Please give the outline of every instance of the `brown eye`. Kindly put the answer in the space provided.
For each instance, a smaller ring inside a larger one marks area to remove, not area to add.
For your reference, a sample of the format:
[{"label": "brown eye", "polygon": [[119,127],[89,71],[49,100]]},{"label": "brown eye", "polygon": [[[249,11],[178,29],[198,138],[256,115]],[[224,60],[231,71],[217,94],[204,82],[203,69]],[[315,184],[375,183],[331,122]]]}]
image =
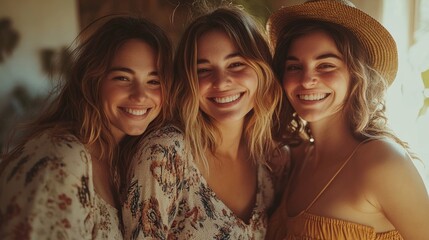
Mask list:
[{"label": "brown eye", "polygon": [[297,71],[302,69],[301,66],[297,65],[287,65],[285,69],[287,71]]},{"label": "brown eye", "polygon": [[121,76],[117,76],[113,78],[114,80],[123,81],[130,81],[127,77]]},{"label": "brown eye", "polygon": [[149,83],[147,84],[154,85],[160,85],[160,81],[158,80],[151,80],[147,82]]},{"label": "brown eye", "polygon": [[228,67],[232,68],[244,66],[245,64],[241,62],[237,62],[230,64],[230,66]]},{"label": "brown eye", "polygon": [[199,78],[205,77],[209,75],[211,71],[210,69],[206,68],[198,68],[197,70],[197,74]]}]

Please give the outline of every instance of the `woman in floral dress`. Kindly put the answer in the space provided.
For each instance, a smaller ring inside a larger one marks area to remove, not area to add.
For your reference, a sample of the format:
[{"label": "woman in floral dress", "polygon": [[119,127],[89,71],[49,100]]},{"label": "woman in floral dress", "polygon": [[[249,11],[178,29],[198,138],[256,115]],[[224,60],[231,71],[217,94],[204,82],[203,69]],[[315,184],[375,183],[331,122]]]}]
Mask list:
[{"label": "woman in floral dress", "polygon": [[271,136],[272,120],[281,99],[281,89],[270,68],[271,54],[267,45],[263,29],[250,15],[240,8],[232,5],[220,7],[194,20],[187,28],[179,43],[175,58],[175,78],[171,95],[175,102],[172,106],[172,111],[176,110],[181,120],[166,126],[152,133],[140,144],[138,152],[133,159],[129,174],[129,185],[127,195],[123,204],[123,217],[126,239],[263,239],[266,231],[268,211],[272,205],[274,196],[272,173],[269,168],[271,155],[277,147]]},{"label": "woman in floral dress", "polygon": [[157,118],[160,112],[166,87],[169,81],[172,62],[170,41],[160,28],[144,19],[122,16],[117,16],[109,19],[87,39],[82,39],[81,43],[73,53],[74,58],[70,74],[50,104],[37,120],[28,127],[27,134],[19,145],[5,157],[1,163],[0,188],[0,239],[123,239],[118,213],[117,187],[119,183],[116,172],[119,166],[124,163],[113,161],[119,143],[128,135],[141,135],[150,126],[158,122]]}]

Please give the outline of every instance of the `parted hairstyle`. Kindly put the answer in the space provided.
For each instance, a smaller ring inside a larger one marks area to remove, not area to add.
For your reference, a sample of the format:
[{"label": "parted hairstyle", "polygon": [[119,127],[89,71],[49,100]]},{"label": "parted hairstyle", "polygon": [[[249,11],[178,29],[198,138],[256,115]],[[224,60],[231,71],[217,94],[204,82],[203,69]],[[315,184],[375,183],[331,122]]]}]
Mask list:
[{"label": "parted hairstyle", "polygon": [[272,57],[265,33],[262,25],[239,6],[230,4],[207,10],[205,14],[198,17],[187,27],[178,44],[175,59],[175,79],[173,85],[173,98],[177,99],[173,108],[178,111],[188,147],[196,160],[201,161],[207,166],[206,151],[214,153],[218,141],[222,138],[212,119],[199,108],[199,92],[197,70],[197,39],[210,30],[220,30],[225,32],[237,47],[239,53],[256,72],[258,80],[258,85],[254,100],[254,107],[246,116],[243,132],[243,136],[249,149],[251,159],[266,163],[268,154],[276,147],[272,137],[272,122],[282,98],[281,88],[271,69]]},{"label": "parted hairstyle", "polygon": [[[317,31],[322,31],[328,34],[332,38],[343,58],[351,77],[350,86],[348,90],[348,96],[344,104],[344,113],[350,128],[356,139],[364,139],[370,137],[378,137],[383,136],[391,138],[408,150],[408,145],[397,137],[387,126],[387,119],[385,113],[385,102],[384,98],[388,85],[387,80],[371,66],[369,59],[368,53],[353,33],[340,25],[323,21],[306,19],[308,20],[296,20],[283,29],[275,47],[275,52],[273,62],[273,69],[280,82],[282,82],[285,69],[286,58],[292,42],[299,37]],[[305,121],[299,118],[289,101],[286,98],[283,102],[281,117],[284,119],[280,122],[280,130],[275,138],[279,140],[283,139],[290,144],[295,144],[309,137]]]},{"label": "parted hairstyle", "polygon": [[[85,145],[95,146],[99,151],[98,159],[107,159],[111,167],[112,176],[117,176],[118,167],[123,168],[126,163],[118,162],[119,158],[115,157],[117,145],[110,130],[109,121],[103,109],[101,102],[101,85],[107,74],[108,69],[117,51],[127,40],[134,39],[142,40],[154,49],[157,53],[157,60],[162,96],[166,96],[166,90],[171,83],[172,55],[171,42],[161,28],[147,20],[136,16],[112,15],[97,20],[81,32],[76,40],[76,47],[71,51],[72,63],[68,73],[51,93],[49,104],[41,113],[38,118],[27,126],[25,137],[18,143],[18,148],[23,146],[27,140],[47,129],[51,129],[54,134],[73,134]],[[163,111],[147,128],[160,123],[166,115]],[[93,27],[97,27],[95,31],[90,31]],[[89,31],[93,33],[88,35]]]}]

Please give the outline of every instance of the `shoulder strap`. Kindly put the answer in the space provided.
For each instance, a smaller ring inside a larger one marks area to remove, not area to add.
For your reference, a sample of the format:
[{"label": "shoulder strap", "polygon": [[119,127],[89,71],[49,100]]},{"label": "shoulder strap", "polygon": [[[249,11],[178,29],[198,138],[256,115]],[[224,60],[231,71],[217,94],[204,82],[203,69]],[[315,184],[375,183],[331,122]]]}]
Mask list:
[{"label": "shoulder strap", "polygon": [[313,200],[308,206],[305,210],[305,211],[309,210],[320,197],[330,185],[336,177],[342,170],[354,155],[361,145],[372,140],[374,140],[374,138],[368,138],[358,144],[348,157],[339,168],[332,177],[327,183]]}]

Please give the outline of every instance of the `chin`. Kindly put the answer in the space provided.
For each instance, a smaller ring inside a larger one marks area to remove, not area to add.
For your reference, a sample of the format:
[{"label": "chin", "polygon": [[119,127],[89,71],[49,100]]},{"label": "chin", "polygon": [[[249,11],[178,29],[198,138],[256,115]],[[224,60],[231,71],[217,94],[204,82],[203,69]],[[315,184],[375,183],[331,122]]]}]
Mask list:
[{"label": "chin", "polygon": [[130,131],[127,132],[127,135],[132,136],[137,136],[142,134],[146,131],[147,127],[147,125],[145,128],[141,128]]}]

